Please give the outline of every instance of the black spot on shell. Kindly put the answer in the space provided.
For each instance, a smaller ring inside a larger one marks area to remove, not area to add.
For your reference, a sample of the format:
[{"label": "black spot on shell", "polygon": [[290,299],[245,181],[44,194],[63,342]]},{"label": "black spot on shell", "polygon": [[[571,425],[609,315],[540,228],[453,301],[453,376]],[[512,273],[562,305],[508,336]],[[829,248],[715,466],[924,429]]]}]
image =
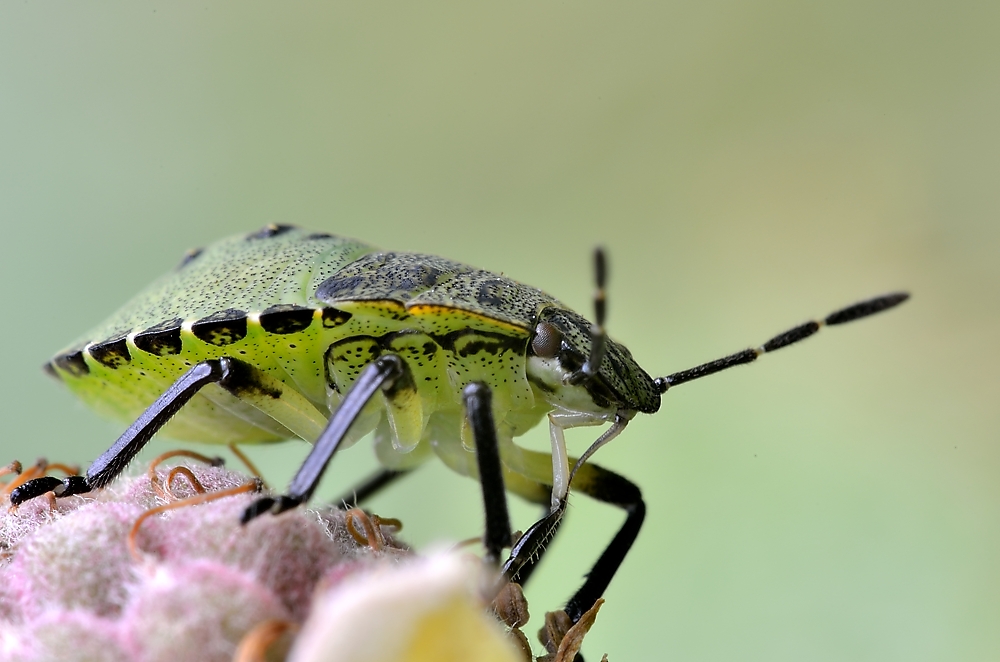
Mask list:
[{"label": "black spot on shell", "polygon": [[434,286],[439,278],[446,273],[444,270],[425,264],[413,265],[404,268],[397,268],[394,275],[397,280],[397,288],[410,292],[420,291]]},{"label": "black spot on shell", "polygon": [[303,307],[290,304],[281,304],[269,308],[262,312],[259,317],[261,326],[265,331],[275,334],[289,334],[304,330],[312,323],[315,311],[311,308]]},{"label": "black spot on shell", "polygon": [[246,337],[247,331],[247,325],[246,312],[238,309],[227,309],[213,314],[192,323],[192,332],[195,336],[206,343],[218,346],[225,346],[239,341]]},{"label": "black spot on shell", "polygon": [[265,239],[279,235],[291,230],[295,229],[295,226],[282,224],[268,224],[256,232],[249,234],[245,239],[250,240]]},{"label": "black spot on shell", "polygon": [[322,314],[322,321],[324,328],[331,328],[342,325],[351,319],[352,315],[351,313],[331,307],[324,307]]},{"label": "black spot on shell", "polygon": [[53,359],[53,363],[60,369],[70,374],[75,377],[82,377],[90,373],[89,367],[85,361],[82,350],[76,350],[58,356]]},{"label": "black spot on shell", "polygon": [[454,272],[453,263],[447,263],[439,258],[414,254],[386,252],[366,255],[352,262],[324,281],[316,289],[316,299],[332,303],[341,300],[363,300],[368,301],[383,300],[403,303],[447,280]]},{"label": "black spot on shell", "polygon": [[328,233],[321,232],[317,232],[308,235],[304,238],[307,240],[333,239],[337,237]]},{"label": "black spot on shell", "polygon": [[358,275],[343,277],[335,275],[321,283],[316,292],[316,298],[325,301],[337,299],[343,295],[349,295],[362,288],[370,279],[370,275]]},{"label": "black spot on shell", "polygon": [[147,329],[137,334],[134,339],[134,344],[142,351],[159,356],[180,354],[182,346],[180,331],[183,320],[179,317],[174,319],[162,322]]},{"label": "black spot on shell", "polygon": [[200,248],[192,249],[187,252],[180,263],[177,268],[178,270],[183,268],[196,259],[202,254],[204,249]]},{"label": "black spot on shell", "polygon": [[105,341],[91,346],[87,350],[93,358],[98,362],[107,367],[115,369],[130,362],[131,358],[128,348],[126,338],[123,336],[118,338]]},{"label": "black spot on shell", "polygon": [[510,296],[508,290],[507,283],[504,279],[497,278],[487,280],[481,285],[477,293],[477,302],[486,309],[501,308],[507,303],[505,298]]}]

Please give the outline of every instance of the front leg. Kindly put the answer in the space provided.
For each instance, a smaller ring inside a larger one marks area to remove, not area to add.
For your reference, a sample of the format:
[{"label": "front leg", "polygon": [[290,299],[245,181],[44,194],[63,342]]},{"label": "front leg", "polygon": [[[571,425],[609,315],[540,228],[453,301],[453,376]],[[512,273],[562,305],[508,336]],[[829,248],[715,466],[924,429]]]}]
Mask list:
[{"label": "front leg", "polygon": [[85,476],[70,476],[63,480],[53,477],[44,477],[31,480],[12,491],[9,499],[14,506],[48,492],[53,492],[57,498],[85,493],[104,487],[114,480],[153,436],[195,395],[208,384],[222,383],[233,374],[234,359],[223,358],[203,361],[193,366],[176,381],[151,405],[140,415],[108,450],[92,463]]},{"label": "front leg", "polygon": [[[565,610],[575,624],[596,602],[604,593],[638,535],[645,516],[645,504],[638,486],[622,476],[590,463],[584,463],[577,471],[572,482],[573,489],[600,501],[622,508],[626,513],[626,520],[588,573],[587,578],[567,604]],[[562,522],[568,502],[564,497],[558,505],[530,527],[513,546],[510,557],[503,567],[504,575],[512,581],[524,582],[549,547]]]},{"label": "front leg", "polygon": [[499,450],[499,445],[491,408],[492,396],[489,386],[475,381],[463,389],[463,400],[473,435],[485,513],[485,533],[486,561],[495,566],[499,565],[501,550],[511,544],[511,530],[506,491],[503,478],[503,468]]},{"label": "front leg", "polygon": [[330,418],[326,426],[320,434],[308,456],[292,480],[287,493],[278,497],[262,497],[246,509],[241,520],[244,524],[267,512],[278,514],[295,507],[309,499],[318,484],[323,473],[349,431],[351,426],[371,399],[381,390],[388,391],[401,379],[410,373],[405,363],[398,355],[386,354],[367,365],[347,392],[337,410]]}]

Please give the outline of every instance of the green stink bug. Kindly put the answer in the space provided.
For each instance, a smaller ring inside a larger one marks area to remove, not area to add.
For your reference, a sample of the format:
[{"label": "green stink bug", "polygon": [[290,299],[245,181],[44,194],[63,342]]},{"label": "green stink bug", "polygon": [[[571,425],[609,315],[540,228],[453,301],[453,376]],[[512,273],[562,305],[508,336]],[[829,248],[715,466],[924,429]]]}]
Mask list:
[{"label": "green stink bug", "polygon": [[[645,506],[639,488],[629,480],[587,461],[598,448],[617,436],[637,413],[656,413],[668,388],[741,364],[812,335],[824,324],[838,325],[896,306],[909,296],[898,292],[865,301],[793,328],[756,347],[665,377],[653,378],[638,365],[627,349],[604,335],[604,257],[596,252],[595,324],[541,291],[493,273],[430,255],[384,252],[354,240],[275,224],[248,235],[231,237],[188,255],[181,265],[49,362],[46,368],[92,407],[132,423],[116,443],[90,466],[86,476],[32,479],[11,493],[14,505],[49,491],[57,497],[83,493],[108,485],[160,428],[172,437],[214,443],[263,443],[299,436],[315,445],[283,497],[262,497],[244,513],[244,523],[267,512],[276,514],[307,501],[336,450],[372,432],[381,470],[353,490],[347,502],[357,503],[435,454],[457,473],[480,479],[484,496],[486,557],[498,564],[504,547],[512,547],[502,572],[509,580],[526,581],[560,525],[571,489],[625,509],[627,519],[564,609],[574,623],[601,597],[634,541],[644,520]],[[547,507],[547,513],[516,541],[511,540],[506,491]],[[569,458],[563,432],[570,427],[611,424],[579,459]],[[521,448],[513,440],[548,417],[552,452],[542,453]]]}]

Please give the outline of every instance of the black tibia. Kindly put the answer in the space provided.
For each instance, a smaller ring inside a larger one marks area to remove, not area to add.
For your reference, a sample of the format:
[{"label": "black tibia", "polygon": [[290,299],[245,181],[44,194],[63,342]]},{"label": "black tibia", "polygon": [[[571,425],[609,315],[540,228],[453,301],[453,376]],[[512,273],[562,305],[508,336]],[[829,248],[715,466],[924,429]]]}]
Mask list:
[{"label": "black tibia", "polygon": [[590,609],[603,594],[634,542],[641,528],[645,515],[645,505],[638,487],[627,478],[588,462],[578,470],[571,487],[575,491],[584,493],[593,498],[622,508],[626,513],[626,520],[590,571],[585,582],[566,605],[565,610],[574,624]]},{"label": "black tibia", "polygon": [[[589,610],[604,593],[638,535],[645,516],[645,505],[638,487],[626,478],[591,463],[586,463],[576,472],[570,491],[583,493],[597,500],[620,507],[626,512],[626,520],[590,571],[585,582],[566,605],[565,610],[575,624]],[[559,505],[530,527],[514,545],[509,558],[503,567],[504,576],[523,585],[547,550],[560,526],[567,507],[565,498]]]},{"label": "black tibia", "polygon": [[209,384],[223,382],[231,375],[234,359],[223,358],[204,361],[193,366],[163,393],[119,438],[110,448],[91,464],[86,476],[71,476],[61,481],[48,477],[31,480],[13,491],[10,498],[12,504],[16,505],[50,491],[59,497],[85,493],[105,486],[117,477],[144,446],[200,389]]},{"label": "black tibia", "polygon": [[315,443],[311,451],[290,484],[287,494],[276,498],[264,496],[246,509],[241,522],[246,523],[265,512],[280,513],[295,507],[310,498],[327,466],[355,421],[371,398],[381,390],[390,390],[409,370],[404,361],[395,354],[386,354],[366,366],[344,397],[340,405]]},{"label": "black tibia", "polygon": [[830,314],[821,321],[810,321],[776,335],[758,348],[750,348],[723,358],[663,377],[653,380],[662,394],[670,388],[738,365],[755,361],[761,355],[794,344],[815,334],[824,325],[837,325],[851,322],[894,307],[909,299],[909,293],[897,292],[857,303]]},{"label": "black tibia", "polygon": [[100,488],[108,484],[124,470],[127,465],[156,432],[160,430],[192,397],[206,385],[223,381],[228,375],[231,369],[231,363],[226,359],[205,361],[194,366],[173,384],[134,422],[116,442],[89,467],[86,477],[91,489]]},{"label": "black tibia", "polygon": [[563,522],[563,518],[566,512],[567,500],[563,499],[558,508],[549,511],[539,520],[526,530],[518,540],[514,542],[509,557],[502,567],[502,575],[510,581],[525,585],[537,567]]},{"label": "black tibia", "polygon": [[474,438],[480,480],[483,496],[485,515],[485,530],[484,543],[486,550],[485,560],[494,565],[499,565],[501,550],[511,544],[511,528],[498,441],[491,408],[492,395],[488,385],[474,381],[463,390],[463,400]]},{"label": "black tibia", "polygon": [[351,489],[346,492],[333,502],[340,505],[344,510],[356,507],[361,503],[377,493],[403,476],[409,474],[411,470],[380,469]]},{"label": "black tibia", "polygon": [[63,480],[55,477],[47,476],[27,481],[13,490],[10,496],[11,504],[17,505],[63,486]]}]

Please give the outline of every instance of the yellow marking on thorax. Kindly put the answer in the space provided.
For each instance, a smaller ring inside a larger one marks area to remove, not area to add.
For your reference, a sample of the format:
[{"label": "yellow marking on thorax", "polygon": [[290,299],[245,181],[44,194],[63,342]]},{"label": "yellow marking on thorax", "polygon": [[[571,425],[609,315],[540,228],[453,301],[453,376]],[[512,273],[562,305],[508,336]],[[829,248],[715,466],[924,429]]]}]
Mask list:
[{"label": "yellow marking on thorax", "polygon": [[455,307],[444,306],[433,304],[419,304],[407,307],[407,313],[417,317],[428,317],[457,318],[457,320],[467,320],[471,319],[479,321],[487,326],[496,328],[498,332],[512,332],[518,336],[527,336],[531,330],[526,326],[513,324],[479,313]]},{"label": "yellow marking on thorax", "polygon": [[391,320],[392,324],[386,324],[387,329],[395,331],[406,328],[415,328],[428,333],[439,335],[463,329],[471,329],[498,333],[520,338],[529,336],[531,331],[527,327],[503,321],[475,312],[456,307],[425,304],[406,306],[394,300],[351,300],[333,302],[332,306],[360,317],[378,317]]}]

